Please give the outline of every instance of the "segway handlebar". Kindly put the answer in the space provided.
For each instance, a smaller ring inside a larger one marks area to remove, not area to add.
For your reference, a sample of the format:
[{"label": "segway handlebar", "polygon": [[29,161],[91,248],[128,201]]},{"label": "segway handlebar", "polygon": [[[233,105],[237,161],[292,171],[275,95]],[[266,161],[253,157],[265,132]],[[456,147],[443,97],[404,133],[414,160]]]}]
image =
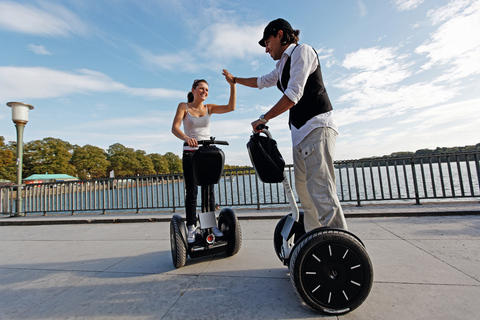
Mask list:
[{"label": "segway handlebar", "polygon": [[[217,144],[220,145],[229,145],[229,143],[227,141],[217,140],[213,137],[212,136],[210,140],[198,140],[197,142],[200,147],[200,145],[205,146]],[[186,142],[184,142],[184,146],[188,146],[188,143]]]},{"label": "segway handlebar", "polygon": [[[268,138],[272,139],[272,136],[268,129],[269,127],[264,124],[260,124],[255,128],[258,130],[262,130],[260,131],[266,134]],[[254,132],[256,133],[254,134],[260,134],[258,133]]]}]

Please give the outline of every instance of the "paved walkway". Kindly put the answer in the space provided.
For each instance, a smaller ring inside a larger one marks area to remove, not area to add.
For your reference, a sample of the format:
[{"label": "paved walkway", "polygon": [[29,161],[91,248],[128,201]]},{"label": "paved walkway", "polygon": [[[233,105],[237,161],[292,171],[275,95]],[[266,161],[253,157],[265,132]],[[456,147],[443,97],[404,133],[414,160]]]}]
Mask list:
[{"label": "paved walkway", "polygon": [[[198,259],[188,259],[185,267],[175,270],[171,260],[169,238],[169,224],[165,222],[125,223],[102,223],[93,216],[88,217],[92,223],[88,223],[79,216],[61,217],[9,218],[2,217],[0,221],[31,221],[44,219],[44,223],[35,225],[0,225],[0,320],[19,319],[311,319],[324,317],[302,303],[296,294],[289,280],[288,269],[281,264],[274,253],[272,242],[273,233],[277,220],[268,218],[282,215],[288,211],[239,212],[243,235],[242,249],[232,258],[221,254]],[[478,202],[457,207],[457,215],[442,215],[455,210],[434,204],[432,211],[426,205],[420,206],[426,215],[419,212],[402,212],[409,208],[395,207],[398,212],[410,216],[391,216],[395,213],[371,215],[377,210],[386,213],[389,207],[345,208],[350,230],[362,239],[366,246],[374,267],[374,285],[368,298],[359,308],[344,316],[327,318],[358,319],[480,319],[480,216],[476,215],[479,208]],[[80,224],[51,224],[64,219],[78,219]],[[100,215],[104,222],[112,222],[116,215]]]}]

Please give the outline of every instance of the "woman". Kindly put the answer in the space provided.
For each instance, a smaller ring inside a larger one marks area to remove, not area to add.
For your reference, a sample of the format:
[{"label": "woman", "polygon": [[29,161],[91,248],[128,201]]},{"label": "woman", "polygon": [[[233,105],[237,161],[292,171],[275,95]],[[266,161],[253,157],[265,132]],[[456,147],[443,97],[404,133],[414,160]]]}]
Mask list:
[{"label": "woman", "polygon": [[[195,242],[196,225],[196,212],[198,187],[194,180],[193,173],[193,157],[194,151],[198,149],[198,140],[210,140],[210,118],[212,114],[220,114],[230,112],[235,110],[236,102],[236,89],[233,77],[224,69],[223,74],[230,85],[230,97],[227,105],[206,104],[204,103],[208,96],[209,84],[203,79],[194,81],[191,91],[187,96],[189,101],[179,103],[172,125],[172,132],[174,135],[188,144],[188,146],[184,146],[182,162],[183,161],[184,178],[186,189],[185,207],[188,233],[188,242],[191,243]],[[210,197],[210,207],[214,209],[214,195],[212,186]],[[219,229],[215,227],[214,232],[215,236],[219,237],[223,235]],[[183,121],[184,131],[179,128]]]}]

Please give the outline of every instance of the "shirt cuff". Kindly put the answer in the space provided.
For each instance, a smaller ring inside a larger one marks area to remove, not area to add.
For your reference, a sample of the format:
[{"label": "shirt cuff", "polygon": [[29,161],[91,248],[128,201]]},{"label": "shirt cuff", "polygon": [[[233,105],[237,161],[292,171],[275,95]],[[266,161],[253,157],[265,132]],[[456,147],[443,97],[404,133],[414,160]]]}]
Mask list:
[{"label": "shirt cuff", "polygon": [[263,81],[261,81],[262,77],[258,77],[257,80],[257,86],[259,90],[260,88],[260,90],[264,88],[265,88],[265,84],[264,86]]},{"label": "shirt cuff", "polygon": [[297,96],[291,89],[287,89],[284,93],[285,96],[289,99],[295,104],[297,104],[300,99]]}]

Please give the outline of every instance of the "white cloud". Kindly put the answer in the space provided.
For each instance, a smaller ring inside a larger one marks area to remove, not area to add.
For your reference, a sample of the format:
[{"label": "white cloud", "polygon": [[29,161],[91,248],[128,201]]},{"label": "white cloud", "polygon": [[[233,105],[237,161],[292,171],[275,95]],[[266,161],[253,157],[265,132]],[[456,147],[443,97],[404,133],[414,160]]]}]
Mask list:
[{"label": "white cloud", "polygon": [[396,86],[381,88],[359,89],[348,93],[340,97],[338,101],[344,103],[353,105],[353,107],[337,109],[336,112],[340,125],[344,125],[378,119],[385,119],[403,114],[410,109],[417,109],[432,106],[449,100],[458,94],[458,89],[453,89],[428,83],[417,83],[410,85]]},{"label": "white cloud", "polygon": [[[427,130],[440,125],[446,131],[454,123],[466,126],[473,125],[478,128],[478,119],[471,116],[477,113],[480,103],[480,99],[469,100],[447,104],[443,104],[430,108],[418,111],[415,117],[404,121],[401,123],[418,123]],[[480,143],[480,137],[478,137],[479,141]]]},{"label": "white cloud", "polygon": [[473,145],[480,142],[480,128],[476,117],[472,117],[477,111],[480,99],[475,99],[449,104],[439,104],[433,107],[416,110],[411,110],[407,116],[386,121],[377,121],[374,126],[364,123],[360,123],[343,131],[341,125],[340,134],[337,143],[337,159],[349,159],[353,153],[357,157],[380,156],[399,151],[414,151],[425,148],[447,147]]},{"label": "white cloud", "polygon": [[88,27],[85,23],[72,12],[62,6],[58,5],[41,2],[43,8],[39,8],[31,5],[25,5],[14,2],[6,1],[0,3],[0,28],[16,32],[35,35],[54,36],[84,35],[87,33]]},{"label": "white cloud", "polygon": [[182,98],[185,96],[185,92],[158,88],[132,88],[113,80],[104,74],[96,71],[82,69],[75,72],[68,72],[55,70],[42,67],[0,67],[0,96],[5,97],[11,97],[14,99],[47,98],[60,97],[78,93],[107,92],[122,92],[128,94],[152,99],[177,97]]},{"label": "white cloud", "polygon": [[[396,55],[396,48],[384,48],[377,47],[373,48],[361,49],[353,53],[348,54],[341,65],[346,68],[352,70],[349,75],[341,78],[334,81],[332,85],[347,92],[338,98],[338,102],[354,105],[347,111],[345,110],[340,113],[344,115],[344,122],[349,123],[358,121],[358,117],[353,117],[348,115],[355,115],[361,110],[373,109],[382,107],[387,112],[392,112],[388,109],[400,110],[411,105],[411,101],[402,94],[413,93],[416,98],[414,87],[409,87],[413,89],[399,87],[399,83],[411,76],[413,71],[409,70],[411,62],[406,61],[406,55]],[[383,113],[377,110],[371,114],[376,118]]]},{"label": "white cloud", "polygon": [[396,6],[398,11],[406,11],[416,9],[420,4],[424,2],[424,0],[395,0],[393,1]]},{"label": "white cloud", "polygon": [[[217,70],[233,59],[242,59],[249,57],[259,56],[264,52],[258,45],[258,41],[261,37],[264,25],[252,26],[240,26],[235,24],[219,23],[211,25],[200,31],[197,43],[194,44],[191,50],[168,54],[161,54],[157,55],[145,49],[137,48],[137,51],[146,63],[168,70],[179,70],[189,72],[197,72],[203,69]],[[254,69],[256,64],[252,64]]]},{"label": "white cloud", "polygon": [[425,43],[416,48],[415,52],[419,54],[425,54],[429,59],[429,61],[421,67],[426,70],[430,69],[437,65],[449,67],[441,78],[437,80],[445,81],[463,78],[480,73],[480,36],[480,1],[452,1],[449,5],[430,12],[429,14],[432,20],[432,24],[436,24],[442,22],[438,28]]},{"label": "white cloud", "polygon": [[[434,28],[426,41],[409,53],[408,43],[395,48],[378,47],[362,49],[347,55],[340,65],[348,70],[346,75],[335,80],[331,84],[347,93],[336,99],[336,112],[342,135],[337,146],[341,158],[345,158],[347,154],[355,154],[359,157],[385,154],[401,150],[412,151],[423,148],[476,144],[480,134],[477,117],[471,116],[476,114],[480,100],[476,99],[462,102],[450,103],[454,98],[459,99],[464,91],[480,72],[480,14],[480,1],[455,0],[444,6],[428,12],[428,20]],[[382,150],[381,154],[376,150]]]},{"label": "white cloud", "polygon": [[360,17],[365,17],[367,15],[368,11],[367,7],[363,1],[359,0],[357,0],[358,10],[359,8]]},{"label": "white cloud", "polygon": [[51,53],[42,45],[29,44],[28,47],[28,49],[38,55],[51,55]]},{"label": "white cloud", "polygon": [[474,0],[453,0],[446,5],[440,8],[432,9],[427,12],[427,16],[431,21],[434,26],[442,22],[449,20],[453,18],[460,12],[470,5],[476,1]]},{"label": "white cloud", "polygon": [[172,54],[156,55],[147,50],[141,49],[137,49],[137,51],[145,62],[150,65],[153,65],[164,69],[173,71],[176,70],[190,72],[197,72],[201,67],[198,61],[196,56],[188,52],[180,52]]},{"label": "white cloud", "polygon": [[370,70],[374,71],[387,66],[394,62],[397,58],[395,54],[395,49],[390,47],[388,48],[372,47],[374,48],[360,49],[353,53],[348,54],[342,64],[342,66],[348,69],[359,69]]},{"label": "white cloud", "polygon": [[202,54],[206,57],[216,57],[222,59],[229,59],[236,58],[241,59],[253,55],[258,55],[263,53],[263,49],[258,46],[258,41],[262,36],[264,25],[251,26],[247,25],[241,25],[221,23],[217,23],[209,26],[204,30],[200,34],[199,40],[196,47],[200,50],[198,52]]}]

